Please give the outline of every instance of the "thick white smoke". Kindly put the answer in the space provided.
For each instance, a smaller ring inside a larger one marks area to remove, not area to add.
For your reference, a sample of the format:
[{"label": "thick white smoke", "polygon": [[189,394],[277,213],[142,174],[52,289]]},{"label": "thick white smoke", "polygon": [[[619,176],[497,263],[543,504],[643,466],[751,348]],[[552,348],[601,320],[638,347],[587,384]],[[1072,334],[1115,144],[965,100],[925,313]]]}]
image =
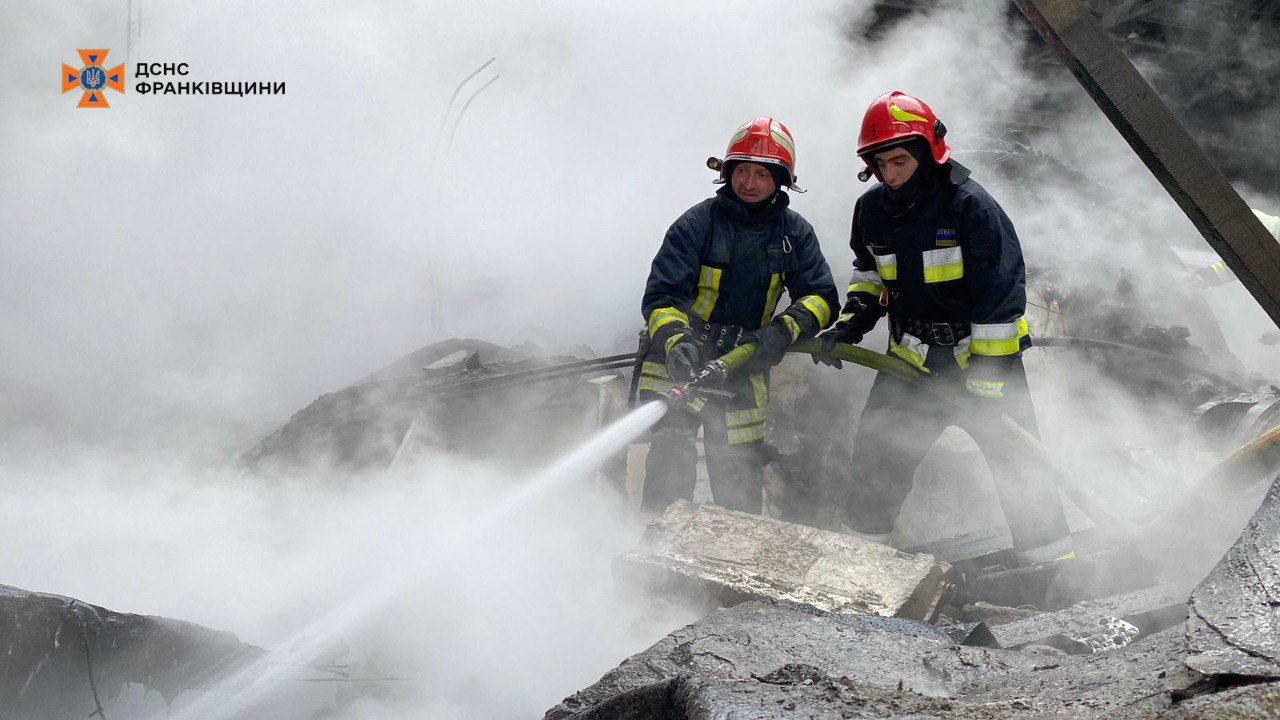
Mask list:
[{"label": "thick white smoke", "polygon": [[[413,349],[456,335],[509,344],[537,326],[602,353],[629,350],[649,262],[670,220],[713,190],[704,164],[742,120],[768,113],[788,124],[797,139],[799,182],[810,190],[792,204],[816,226],[840,285],[848,279],[847,231],[857,183],[856,132],[866,102],[893,88],[924,96],[947,120],[958,159],[984,134],[1001,127],[1035,85],[1018,69],[1021,33],[1008,26],[1002,1],[956,2],[904,22],[874,47],[845,40],[845,30],[866,19],[871,2],[601,3],[309,3],[275,7],[241,0],[213,5],[146,3],[133,61],[190,63],[192,81],[286,81],[287,96],[246,98],[137,96],[110,93],[111,110],[76,110],[54,83],[54,70],[80,47],[110,47],[110,63],[125,61],[125,3],[2,3],[0,61],[8,69],[0,117],[0,448],[0,583],[71,595],[112,609],[177,617],[225,630],[270,648],[377,574],[416,562],[511,485],[491,467],[436,458],[403,474],[347,478],[297,477],[273,485],[225,470],[223,464],[319,394],[340,388]],[[398,607],[385,646],[401,680],[395,698],[355,705],[349,717],[418,716],[471,718],[535,715],[679,624],[675,618],[643,623],[638,599],[614,597],[607,565],[638,533],[606,500],[585,491],[558,496],[468,547],[430,590]],[[1187,221],[1102,119],[1084,111],[1059,142],[1044,148],[1118,190],[1126,218],[1101,217],[1069,187],[1052,188],[1041,204],[1001,194],[1034,263],[1050,258],[1073,277],[1088,276],[1102,255],[1132,268],[1140,289],[1175,281],[1146,267],[1129,231],[1196,239]],[[1071,397],[1044,393],[1045,435],[1089,439],[1071,447],[1099,452],[1143,410],[1098,391],[1098,410],[1071,414]],[[491,55],[500,78],[473,102],[450,145],[436,135],[455,84]],[[1247,297],[1228,303],[1249,317]],[[1240,334],[1262,334],[1256,319]]]}]

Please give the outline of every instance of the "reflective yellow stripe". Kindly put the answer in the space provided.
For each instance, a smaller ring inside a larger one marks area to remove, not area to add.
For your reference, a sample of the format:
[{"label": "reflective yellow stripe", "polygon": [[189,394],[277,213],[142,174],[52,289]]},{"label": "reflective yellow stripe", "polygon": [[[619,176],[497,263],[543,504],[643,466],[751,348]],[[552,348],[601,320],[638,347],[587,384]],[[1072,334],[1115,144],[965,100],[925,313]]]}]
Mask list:
[{"label": "reflective yellow stripe", "polygon": [[728,444],[733,445],[743,444],[762,440],[765,436],[765,428],[764,423],[741,428],[730,428],[727,433],[728,437]]},{"label": "reflective yellow stripe", "polygon": [[763,409],[767,407],[768,397],[768,387],[763,374],[753,374],[749,379],[752,385],[756,408]]},{"label": "reflective yellow stripe", "polygon": [[953,349],[955,359],[959,367],[964,368],[968,367],[971,354],[970,347],[970,339],[967,337],[961,340]]},{"label": "reflective yellow stripe", "polygon": [[766,422],[767,410],[764,408],[754,408],[747,410],[730,412],[726,414],[726,423],[728,427],[738,427],[751,424]]},{"label": "reflective yellow stripe", "polygon": [[664,353],[670,353],[671,349],[675,343],[683,337],[685,333],[679,332],[674,334],[666,340],[664,347]]},{"label": "reflective yellow stripe", "polygon": [[851,294],[859,292],[863,292],[874,295],[878,297],[883,291],[883,284],[880,275],[874,271],[855,270],[851,278],[850,283],[847,289],[847,293]]},{"label": "reflective yellow stripe", "polygon": [[925,366],[928,350],[928,345],[918,338],[909,334],[904,334],[900,342],[890,339],[890,353],[904,360],[922,372],[930,372]]},{"label": "reflective yellow stripe", "polygon": [[966,388],[969,393],[982,397],[989,398],[998,398],[1003,396],[1002,391],[1005,383],[1002,381],[977,378],[971,376],[966,379]]},{"label": "reflective yellow stripe", "polygon": [[722,269],[702,265],[700,270],[699,281],[699,290],[692,306],[692,312],[705,320],[709,318],[718,299],[719,287],[723,273]]},{"label": "reflective yellow stripe", "polygon": [[650,315],[648,322],[648,330],[650,338],[654,337],[656,332],[664,325],[674,322],[680,322],[687,325],[689,321],[687,314],[673,307],[661,307],[654,310]]},{"label": "reflective yellow stripe", "polygon": [[637,389],[659,392],[667,390],[674,384],[666,370],[665,364],[659,362],[646,360],[642,363],[641,377]]},{"label": "reflective yellow stripe", "polygon": [[896,254],[888,254],[886,255],[873,255],[876,263],[879,277],[882,281],[897,280],[897,267]]},{"label": "reflective yellow stripe", "polygon": [[702,411],[706,404],[706,399],[702,397],[696,397],[689,401],[686,405],[689,410],[696,414]]},{"label": "reflective yellow stripe", "polygon": [[770,134],[773,140],[785,148],[790,156],[794,159],[795,155],[795,151],[794,146],[790,138],[785,133],[781,132],[781,127],[775,122],[771,125]]},{"label": "reflective yellow stripe", "polygon": [[920,116],[902,109],[894,103],[890,103],[890,107],[891,117],[895,120],[903,122],[928,122],[926,118]]},{"label": "reflective yellow stripe", "polygon": [[765,300],[764,309],[761,320],[761,326],[766,325],[772,320],[782,288],[781,283],[782,277],[782,273],[772,273],[770,283]]},{"label": "reflective yellow stripe", "polygon": [[816,295],[808,295],[803,297],[798,302],[812,313],[818,322],[819,328],[824,328],[829,324],[832,314],[832,310],[828,303],[822,298]]},{"label": "reflective yellow stripe", "polygon": [[654,361],[644,361],[642,367],[642,374],[650,375],[661,378],[670,379],[664,364]]},{"label": "reflective yellow stripe", "polygon": [[959,279],[963,277],[964,272],[962,252],[961,247],[946,247],[922,252],[922,257],[924,268],[924,279],[926,283],[934,283]]},{"label": "reflective yellow stripe", "polygon": [[972,354],[990,356],[1004,356],[1016,354],[1021,348],[1021,339],[1027,336],[1029,332],[1025,318],[1019,317],[1015,322],[995,324],[972,324],[972,333],[970,347]]},{"label": "reflective yellow stripe", "polygon": [[791,317],[787,315],[783,315],[782,318],[784,324],[788,329],[792,342],[799,338],[802,331],[797,322]]},{"label": "reflective yellow stripe", "polygon": [[642,375],[638,387],[639,390],[645,390],[657,392],[662,392],[672,387],[674,383],[669,379],[659,379],[646,375]]}]

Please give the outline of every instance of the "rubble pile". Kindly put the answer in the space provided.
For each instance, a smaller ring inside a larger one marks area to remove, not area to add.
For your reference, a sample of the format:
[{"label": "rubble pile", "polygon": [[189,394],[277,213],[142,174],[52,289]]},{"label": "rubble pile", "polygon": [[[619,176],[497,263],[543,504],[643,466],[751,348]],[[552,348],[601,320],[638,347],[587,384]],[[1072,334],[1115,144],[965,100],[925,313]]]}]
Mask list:
[{"label": "rubble pile", "polygon": [[[347,388],[319,397],[243,455],[242,464],[256,471],[331,469],[346,472],[386,468],[402,455],[427,448],[518,463],[543,460],[573,446],[611,418],[610,409],[626,401],[625,385],[615,363],[585,368],[583,372],[533,377],[541,370],[582,359],[532,342],[508,348],[473,339],[452,339],[426,346]],[[568,350],[591,356],[584,347]],[[506,379],[522,376],[524,381],[513,384]],[[603,378],[613,380],[606,385],[596,382]]]},{"label": "rubble pile", "polygon": [[[991,606],[973,608],[991,619],[959,626],[822,610],[811,605],[777,600],[754,600],[714,611],[696,623],[677,630],[548,711],[543,720],[611,718],[796,717],[823,718],[898,717],[1016,718],[1046,716],[1167,718],[1197,718],[1208,711],[1243,718],[1270,718],[1280,711],[1280,491],[1278,480],[1246,529],[1209,576],[1197,584],[1166,583],[1137,592],[1077,604],[1056,613],[993,614]],[[681,506],[674,515],[691,520],[697,511]],[[796,542],[784,532],[781,548]],[[653,534],[667,538],[671,533],[661,528]]]},{"label": "rubble pile", "polygon": [[180,694],[247,662],[260,658],[266,651],[242,643],[232,634],[168,618],[119,613],[62,596],[38,593],[0,585],[0,703],[4,717],[14,720],[46,720],[57,717],[88,717],[102,705],[111,705],[128,685],[141,687],[145,693],[155,692],[166,702],[172,702]]}]

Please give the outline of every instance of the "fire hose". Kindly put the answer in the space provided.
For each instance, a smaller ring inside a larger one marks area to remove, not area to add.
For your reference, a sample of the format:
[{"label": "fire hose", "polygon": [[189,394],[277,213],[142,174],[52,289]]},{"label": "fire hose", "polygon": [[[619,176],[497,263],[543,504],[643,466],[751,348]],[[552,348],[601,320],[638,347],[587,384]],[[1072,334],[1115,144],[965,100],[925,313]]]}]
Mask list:
[{"label": "fire hose", "polygon": [[[1010,417],[993,411],[983,413],[958,414],[959,426],[975,438],[986,438],[998,434],[1001,441],[1017,443],[1019,453],[1031,459],[1061,490],[1095,522],[1122,532],[1128,530],[1128,522],[1108,511],[1104,502],[1088,488],[1060,469],[1039,440]],[[964,399],[964,393],[953,387],[929,381],[928,377],[898,358],[854,345],[838,344],[830,351],[824,351],[820,340],[810,339],[793,344],[788,351],[813,355],[821,354],[867,367],[924,388],[951,405],[959,405]],[[674,386],[660,395],[673,406],[682,406],[698,395],[719,394],[713,386],[748,364],[755,352],[755,344],[744,344],[703,366],[694,378]]]}]

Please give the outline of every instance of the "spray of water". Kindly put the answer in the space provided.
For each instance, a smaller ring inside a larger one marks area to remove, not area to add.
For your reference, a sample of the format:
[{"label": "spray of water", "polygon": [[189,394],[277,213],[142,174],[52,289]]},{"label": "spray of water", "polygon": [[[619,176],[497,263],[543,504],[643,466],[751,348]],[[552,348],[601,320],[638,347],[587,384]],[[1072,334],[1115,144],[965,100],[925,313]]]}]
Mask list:
[{"label": "spray of water", "polygon": [[602,462],[657,423],[668,412],[668,405],[660,401],[653,401],[639,407],[609,426],[538,474],[502,500],[480,513],[444,543],[435,546],[423,562],[369,584],[362,593],[303,628],[282,645],[283,651],[245,666],[210,687],[198,700],[172,714],[164,713],[169,720],[228,720],[241,717],[268,698],[302,666],[312,664],[340,638],[351,634],[417,583],[440,571],[459,548],[491,528],[510,519],[538,498],[598,467]]}]

